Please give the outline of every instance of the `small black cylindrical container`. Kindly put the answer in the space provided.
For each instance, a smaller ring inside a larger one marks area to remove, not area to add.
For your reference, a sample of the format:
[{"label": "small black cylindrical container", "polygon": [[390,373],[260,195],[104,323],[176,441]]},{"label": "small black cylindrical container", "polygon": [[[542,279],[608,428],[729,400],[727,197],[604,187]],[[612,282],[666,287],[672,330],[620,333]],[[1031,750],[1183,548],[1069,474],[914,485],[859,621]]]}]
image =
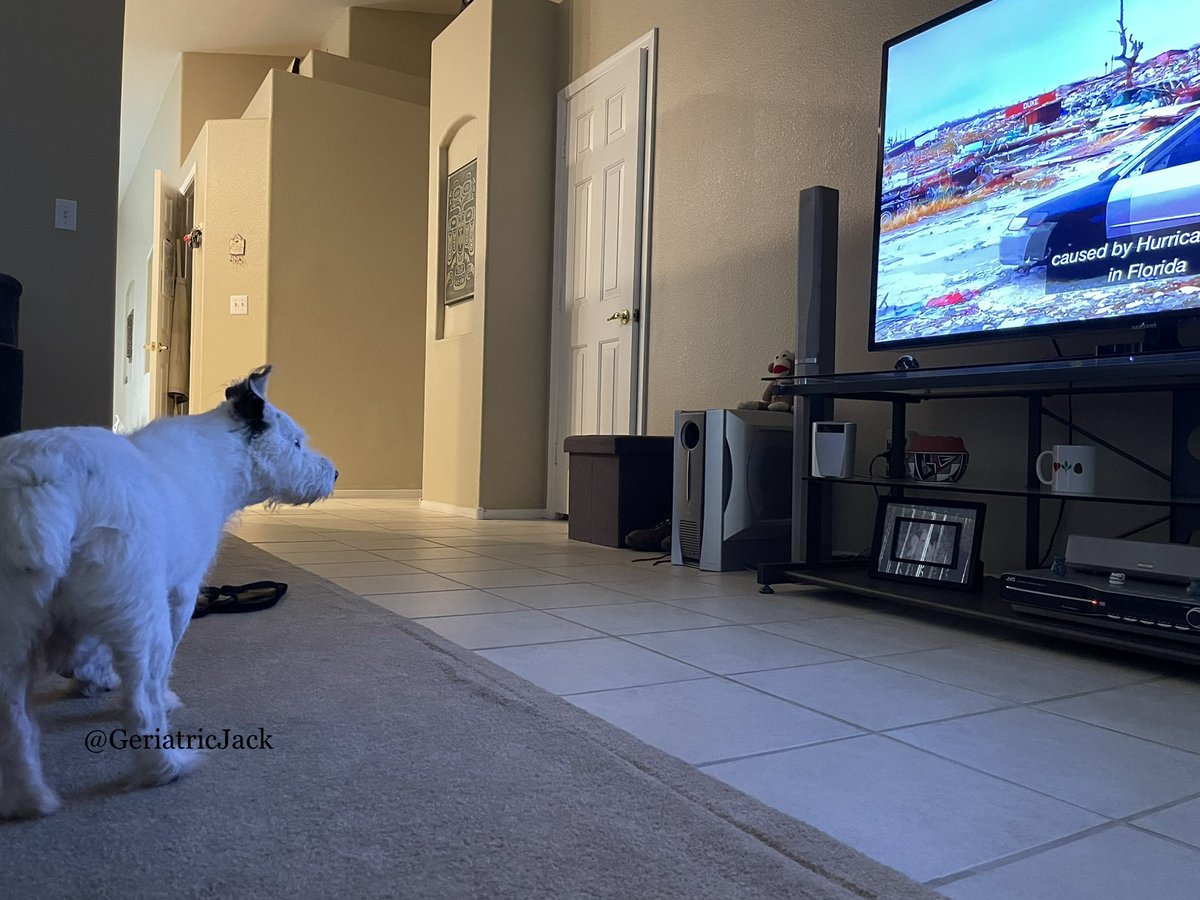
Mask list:
[{"label": "small black cylindrical container", "polygon": [[19,302],[22,291],[22,284],[16,279],[9,275],[0,273],[0,344],[7,344],[14,347],[18,345]]}]

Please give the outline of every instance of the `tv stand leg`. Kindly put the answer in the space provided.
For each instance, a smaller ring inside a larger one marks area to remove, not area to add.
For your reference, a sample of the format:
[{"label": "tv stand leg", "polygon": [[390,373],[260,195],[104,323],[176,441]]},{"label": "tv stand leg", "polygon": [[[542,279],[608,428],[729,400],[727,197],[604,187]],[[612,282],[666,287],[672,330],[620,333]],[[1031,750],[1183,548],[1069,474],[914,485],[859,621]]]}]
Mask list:
[{"label": "tv stand leg", "polygon": [[771,585],[778,583],[789,583],[789,579],[786,574],[788,570],[798,567],[796,563],[789,562],[787,563],[760,563],[757,567],[757,582],[761,586],[759,592],[763,594],[771,594],[775,593]]},{"label": "tv stand leg", "polygon": [[[1200,461],[1191,452],[1191,437],[1200,427],[1200,399],[1192,389],[1172,391],[1172,426],[1171,491],[1172,497],[1191,498],[1200,496]],[[1193,534],[1200,529],[1200,508],[1178,505],[1170,507],[1170,542],[1188,544]]]}]

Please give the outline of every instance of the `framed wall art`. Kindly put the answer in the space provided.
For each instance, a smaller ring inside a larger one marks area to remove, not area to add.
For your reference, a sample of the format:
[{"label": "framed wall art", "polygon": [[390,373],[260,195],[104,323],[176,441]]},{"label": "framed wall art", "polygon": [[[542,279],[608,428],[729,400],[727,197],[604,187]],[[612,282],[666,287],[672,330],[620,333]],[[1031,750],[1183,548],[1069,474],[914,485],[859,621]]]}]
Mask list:
[{"label": "framed wall art", "polygon": [[473,297],[475,290],[475,270],[477,158],[457,169],[447,177],[446,200],[445,266],[443,299],[446,305]]}]

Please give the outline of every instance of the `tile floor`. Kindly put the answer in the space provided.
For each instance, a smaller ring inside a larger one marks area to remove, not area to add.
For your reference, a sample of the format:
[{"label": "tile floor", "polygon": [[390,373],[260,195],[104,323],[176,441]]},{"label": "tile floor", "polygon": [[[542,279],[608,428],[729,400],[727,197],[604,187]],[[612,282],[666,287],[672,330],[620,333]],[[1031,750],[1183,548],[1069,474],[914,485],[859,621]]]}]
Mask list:
[{"label": "tile floor", "polygon": [[647,555],[567,540],[565,522],[471,520],[420,510],[415,501],[337,498],[310,509],[248,513],[231,529],[242,538],[421,624],[707,772],[955,898],[1191,899],[1200,896],[1200,671],[979,626],[851,596],[792,586],[761,596],[751,573],[710,573],[646,561]]}]

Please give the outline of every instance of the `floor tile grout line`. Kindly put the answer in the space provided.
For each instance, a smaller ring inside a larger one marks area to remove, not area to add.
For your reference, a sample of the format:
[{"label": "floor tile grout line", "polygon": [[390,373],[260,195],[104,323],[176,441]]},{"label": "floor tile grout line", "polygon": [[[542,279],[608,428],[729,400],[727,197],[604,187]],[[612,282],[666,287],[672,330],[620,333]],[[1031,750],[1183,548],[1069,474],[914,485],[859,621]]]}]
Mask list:
[{"label": "floor tile grout line", "polygon": [[936,889],[993,871],[1100,834],[1121,826],[1119,820],[1109,819],[1108,821],[1096,824],[1064,836],[980,863],[962,870],[927,880],[923,884]]},{"label": "floor tile grout line", "polygon": [[1185,753],[1200,760],[1200,749],[1194,750],[1167,743],[1161,740],[1140,735],[1131,734],[1109,726],[1063,714],[1053,710],[1041,709],[1034,704],[1052,702],[1043,700],[1025,704],[1029,709],[1056,717],[1066,721],[1100,729],[1120,736],[1149,743],[1167,749]]},{"label": "floor tile grout line", "polygon": [[[893,733],[902,729],[897,728],[873,733],[877,736],[938,759],[1040,795],[1110,821],[1117,821],[1118,817],[1084,806],[1078,802],[1054,795],[1046,790],[1021,783],[1007,776],[986,770],[959,759],[949,757],[930,749],[905,742]],[[1136,817],[1144,814],[1140,811],[1128,815]],[[903,727],[908,728],[922,727],[919,725]]]},{"label": "floor tile grout line", "polygon": [[[952,647],[939,647],[926,650],[904,651],[900,653],[888,654],[870,657],[870,660],[895,671],[921,675],[927,679],[951,686],[974,691],[1002,701],[1024,705],[1053,702],[1065,699],[1070,699],[1135,686],[1144,682],[1131,682],[1066,694],[1028,700],[1016,700],[973,688],[966,688],[954,682],[922,673],[914,673],[898,666],[888,664],[886,660],[906,656],[915,656],[924,653],[956,648]],[[960,647],[968,645],[957,645]]]},{"label": "floor tile grout line", "polygon": [[[1147,810],[1133,814],[1120,820],[1108,817],[1109,823],[1103,823],[1094,827],[1059,840],[1054,842],[1049,842],[1034,848],[1024,851],[1019,854],[1011,854],[1005,857],[1000,861],[986,864],[963,870],[960,872],[930,880],[928,884],[946,884],[954,882],[970,876],[970,874],[977,872],[988,871],[1006,863],[1022,858],[1035,856],[1055,846],[1071,842],[1080,839],[1089,832],[1099,832],[1111,827],[1115,823],[1126,824],[1139,830],[1157,837],[1169,840],[1173,843],[1176,843],[1183,847],[1194,849],[1192,845],[1168,837],[1133,824],[1127,820],[1134,818],[1140,818],[1151,814],[1154,810]],[[1085,696],[1102,693],[1108,690],[1116,690],[1122,687],[1127,687],[1145,684],[1152,684],[1157,681],[1161,681],[1167,676],[1160,674],[1148,675],[1144,678],[1124,685],[1117,685],[1104,688],[1098,688],[1092,691],[1079,692],[1075,694],[1067,695],[1051,698],[1043,698],[1022,703],[1016,704],[1003,698],[993,698],[1011,705],[1000,707],[999,709],[989,711],[992,712],[1023,706],[1037,711],[1051,714],[1070,721],[1074,721],[1094,727],[1101,727],[1114,733],[1140,740],[1145,740],[1151,743],[1160,743],[1151,739],[1144,738],[1139,735],[1131,735],[1118,729],[1110,728],[1068,716],[1049,710],[1038,709],[1037,704],[1052,702],[1059,699],[1067,699],[1072,697]],[[995,778],[1023,789],[1046,796],[1063,803],[1077,807],[1094,815],[1104,816],[1104,814],[1078,806],[1078,805],[1038,790],[1001,777],[992,773],[981,770],[960,761],[946,758],[939,755],[899,740],[885,730],[880,732],[874,732],[868,729],[862,729],[862,726],[847,722],[847,724],[859,731],[857,734],[849,736],[842,739],[848,739],[851,737],[860,737],[866,734],[876,734],[910,749],[914,749],[919,751],[944,760],[952,764],[966,768],[992,778]],[[637,599],[630,602],[658,602],[667,605],[671,605],[687,611],[695,612],[695,610],[688,610],[687,607],[680,604],[688,600],[694,599],[698,600],[703,599],[723,599],[723,595],[716,595],[712,597],[690,598],[676,598],[673,600],[655,600],[651,598],[638,597],[638,595],[626,594]],[[623,635],[609,635],[602,632],[593,637],[585,638],[576,640],[598,640],[606,638],[612,638],[617,640],[621,640],[629,645],[638,647],[643,650],[650,650],[654,652],[653,648],[647,648],[626,639],[626,637],[632,637],[637,635],[621,636]],[[849,655],[851,659],[858,659],[870,662],[874,662],[878,665],[898,671],[905,671],[897,669],[895,666],[888,666],[884,659],[890,656],[897,656],[905,654],[887,654],[874,657],[862,657],[853,655]],[[421,537],[422,540],[430,540],[432,543],[450,547],[457,550],[461,550],[465,552],[475,552],[466,547],[454,547],[452,541],[444,540],[438,540],[435,538]],[[917,675],[917,677],[924,677],[931,681],[945,684],[948,686],[958,688],[964,690],[972,690],[949,682],[942,682],[938,679],[910,672],[905,674]],[[595,587],[607,590],[612,590],[617,593],[625,593],[613,584],[606,584],[600,585],[589,582],[579,582],[585,584],[590,584]],[[516,600],[509,598],[500,598],[524,606],[531,611],[548,612],[553,616],[553,611],[538,607],[531,607]],[[1181,798],[1159,806],[1155,809],[1161,809],[1170,808],[1188,802],[1188,798]],[[734,622],[730,621],[728,625],[742,625],[753,628],[757,625],[761,625],[780,624],[778,623],[750,623]],[[1077,669],[1077,671],[1086,671],[1085,669],[1071,666],[1066,662],[1055,658],[1050,661],[1058,664]],[[462,583],[464,589],[477,590],[487,593],[491,593],[491,590],[484,588],[480,588]],[[741,684],[740,682],[733,682],[730,677],[722,674],[712,673],[711,677],[718,678],[737,684]],[[658,654],[669,660],[687,665],[695,665],[664,654]],[[322,540],[336,540],[336,538],[330,538],[326,535],[321,535],[313,529],[309,529],[311,534],[319,535]],[[1193,753],[1185,748],[1179,748],[1169,744],[1162,744],[1162,746],[1172,749],[1181,750],[1186,753]],[[1037,651],[1042,649],[1030,646],[1028,655],[1037,655]],[[558,615],[558,618],[576,625],[581,624]],[[834,718],[818,710],[811,710],[814,712],[825,717]],[[514,568],[535,568],[515,563]],[[684,681],[699,680],[703,680],[705,676],[701,675],[694,679],[684,679]],[[840,653],[841,651],[834,650],[831,648],[820,648],[831,652]],[[699,672],[707,672],[707,670],[700,666],[695,666]],[[790,702],[785,698],[781,698],[768,692],[768,696],[770,696]],[[927,652],[923,650],[918,650],[914,651],[905,651],[908,653],[914,653]],[[775,752],[784,752],[782,751],[771,751],[759,755],[765,756]],[[410,561],[389,560],[395,562],[399,562],[407,565]],[[428,573],[442,576],[449,578],[445,573]],[[605,565],[604,561],[587,565]],[[672,631],[689,630],[692,629],[669,629],[668,632]],[[726,627],[728,626],[704,626],[707,628]],[[796,640],[785,635],[778,635],[791,640]],[[810,709],[800,704],[793,704],[805,709]],[[582,608],[580,607],[561,607],[563,609]],[[363,548],[354,548],[347,545],[349,549],[359,550]],[[977,692],[989,697],[994,696],[981,692]],[[987,712],[970,714],[971,715],[982,715]],[[525,645],[512,645],[515,646],[536,646],[527,644]],[[499,562],[511,562],[506,560],[501,560],[497,558]],[[389,557],[378,557],[387,561]],[[751,686],[742,684],[741,686],[746,687],[753,687]],[[814,746],[814,744],[802,745],[805,746]],[[783,621],[798,621],[796,620],[780,620]],[[796,667],[780,667],[783,668],[798,668]],[[512,587],[517,588],[522,587],[517,585]],[[800,641],[796,642],[803,644],[806,642]],[[497,586],[493,589],[502,589]],[[829,618],[827,617],[813,617],[816,618]],[[418,566],[413,566],[413,568],[421,568]],[[703,765],[711,765],[711,763],[706,763]],[[757,670],[760,671],[772,671],[770,670]],[[902,726],[905,727],[916,727],[914,726]],[[695,767],[701,768],[700,764]],[[923,722],[922,724],[933,724]],[[566,567],[556,567],[557,568],[568,568]],[[663,683],[673,683],[671,682],[660,682]],[[596,604],[586,604],[586,606]],[[732,673],[735,674],[744,674],[742,673]],[[986,643],[994,643],[990,641]],[[365,551],[369,553],[372,551]],[[1165,687],[1172,687],[1168,685]]]},{"label": "floor tile grout line", "polygon": [[[697,768],[703,770],[712,767],[766,758],[786,753],[805,750],[860,739],[871,735],[869,731],[860,730],[856,733],[841,735],[788,746],[753,752],[741,755],[729,757],[724,757],[691,764]],[[723,780],[716,775],[710,772],[710,776]]]}]

